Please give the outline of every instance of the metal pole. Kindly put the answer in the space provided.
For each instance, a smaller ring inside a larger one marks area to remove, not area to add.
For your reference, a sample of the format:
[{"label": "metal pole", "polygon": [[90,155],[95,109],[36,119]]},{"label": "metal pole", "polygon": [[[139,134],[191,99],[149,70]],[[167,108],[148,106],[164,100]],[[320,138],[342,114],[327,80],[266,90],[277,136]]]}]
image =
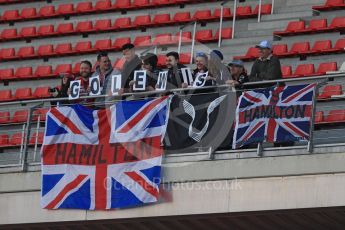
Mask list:
[{"label": "metal pole", "polygon": [[222,2],[220,10],[221,14],[220,16],[219,31],[219,36],[218,45],[219,49],[221,47],[222,35],[222,30],[223,18],[224,6]]},{"label": "metal pole", "polygon": [[257,146],[257,156],[258,156],[262,157],[263,153],[263,151],[262,142],[259,142]]},{"label": "metal pole", "polygon": [[40,125],[40,116],[38,116],[36,131],[35,143],[34,150],[34,163],[37,159],[37,152],[38,140],[38,136]]},{"label": "metal pole", "polygon": [[195,37],[196,31],[197,21],[195,21],[194,24],[193,30],[192,45],[190,55],[191,55],[190,60],[190,64],[194,63],[193,62],[194,51],[195,41]]},{"label": "metal pole", "polygon": [[313,153],[314,145],[313,137],[314,131],[315,118],[316,110],[316,104],[318,92],[320,86],[317,84],[314,88],[313,96],[312,107],[311,121],[310,122],[309,139],[307,149],[309,153]]},{"label": "metal pole", "polygon": [[261,18],[262,6],[262,0],[259,0],[259,4],[258,17],[258,22],[261,22]]},{"label": "metal pole", "polygon": [[183,30],[184,29],[180,28],[179,36],[178,51],[179,55],[181,52],[182,40],[182,36]]},{"label": "metal pole", "polygon": [[235,34],[235,24],[236,20],[237,6],[237,0],[234,0],[234,11],[233,15],[232,30],[232,39],[234,38]]},{"label": "metal pole", "polygon": [[23,124],[21,135],[21,142],[20,151],[20,155],[19,164],[24,164],[22,163],[24,158],[23,154],[24,156],[23,151],[24,139],[24,135],[26,126],[26,124]]},{"label": "metal pole", "polygon": [[272,0],[271,10],[271,14],[275,13],[274,12],[274,10],[275,0]]},{"label": "metal pole", "polygon": [[155,45],[154,50],[154,54],[157,54],[157,45]]}]

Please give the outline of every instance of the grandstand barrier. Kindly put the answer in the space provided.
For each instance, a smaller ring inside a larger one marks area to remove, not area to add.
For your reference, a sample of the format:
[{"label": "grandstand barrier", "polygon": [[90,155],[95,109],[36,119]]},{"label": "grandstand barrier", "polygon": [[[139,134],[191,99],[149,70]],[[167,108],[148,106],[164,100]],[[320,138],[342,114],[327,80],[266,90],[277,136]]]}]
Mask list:
[{"label": "grandstand barrier", "polygon": [[[45,115],[37,115],[37,110],[42,109],[46,112],[48,108],[44,108],[44,103],[68,100],[68,98],[45,98],[47,99],[35,100],[31,100],[13,101],[0,103],[0,108],[5,106],[22,105],[34,104],[34,106],[30,107],[26,122],[23,122],[22,129],[13,131],[19,131],[19,133],[15,133],[11,138],[8,135],[9,142],[4,141],[4,145],[0,139],[0,147],[11,147],[13,153],[18,153],[18,148],[20,146],[18,164],[4,164],[0,162],[0,167],[19,166],[24,172],[29,164],[38,164],[39,156],[39,147],[42,143],[43,135],[43,129],[42,125],[45,120]],[[278,83],[290,83],[295,84],[300,82],[311,81],[317,84],[318,88],[328,83],[327,82],[339,77],[345,77],[344,73],[339,74],[325,75],[312,77],[289,79],[284,79],[275,81],[253,82],[245,83],[245,86],[259,88],[261,84]],[[315,124],[322,124],[319,120],[320,113],[315,110],[317,106],[314,106],[312,114],[310,134],[310,140],[304,145],[285,147],[279,147],[282,148],[294,150],[295,149],[306,149],[309,154],[313,153],[315,146],[313,134]],[[198,151],[198,154],[201,153],[208,155],[209,159],[213,159],[216,154],[246,152],[255,150],[256,152],[255,157],[262,157],[265,150],[271,148],[264,148],[263,144],[258,144],[256,149],[241,149],[216,151],[211,148],[205,148]],[[121,101],[123,96],[135,96],[137,99],[153,93],[152,92],[125,93],[120,97],[112,97],[112,100],[107,101],[107,105],[117,101]],[[163,95],[167,93],[173,93],[177,94],[184,93],[191,90],[191,88],[185,89],[176,89],[168,91],[155,91],[154,95]],[[230,90],[235,93],[235,90],[227,85],[223,85],[219,86],[212,86],[204,87],[204,89]],[[106,95],[100,95],[96,96],[81,96],[80,99],[103,98],[110,97]],[[31,153],[32,157],[28,162],[29,147],[33,149]],[[315,92],[313,104],[316,105],[317,101],[317,92]],[[330,121],[332,116],[336,117],[341,115],[335,114],[330,114]],[[36,123],[36,126],[32,131],[31,126]],[[339,98],[345,96],[335,95]],[[133,97],[128,100],[135,100]],[[317,117],[317,121],[315,121],[316,115]],[[0,135],[1,139],[4,135]],[[15,141],[11,139],[16,138]]]}]

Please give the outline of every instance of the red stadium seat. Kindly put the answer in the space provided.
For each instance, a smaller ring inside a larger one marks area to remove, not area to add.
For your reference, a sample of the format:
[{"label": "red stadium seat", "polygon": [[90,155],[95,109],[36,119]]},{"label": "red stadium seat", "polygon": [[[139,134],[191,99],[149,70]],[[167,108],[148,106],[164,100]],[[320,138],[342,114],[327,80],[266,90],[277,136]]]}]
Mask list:
[{"label": "red stadium seat", "polygon": [[68,54],[73,53],[72,47],[71,43],[63,43],[61,44],[57,44],[55,48],[55,53],[58,54],[62,55],[63,54]]},{"label": "red stadium seat", "polygon": [[70,3],[66,4],[61,4],[58,6],[57,13],[61,15],[73,14],[75,11],[74,12],[74,7],[73,3]]},{"label": "red stadium seat", "polygon": [[190,61],[191,57],[190,53],[182,53],[180,54],[180,58],[179,60],[181,64],[190,64]]},{"label": "red stadium seat", "polygon": [[98,40],[95,42],[94,49],[99,50],[108,50],[112,49],[112,43],[111,39],[105,39],[103,40]]},{"label": "red stadium seat", "polygon": [[58,75],[64,73],[72,73],[72,68],[71,64],[60,64],[56,66],[54,71],[54,75]]},{"label": "red stadium seat", "polygon": [[15,90],[14,98],[19,100],[24,99],[22,100],[28,99],[32,99],[32,93],[31,88],[19,88]]},{"label": "red stadium seat", "polygon": [[0,124],[9,123],[10,121],[10,112],[8,111],[0,111]]},{"label": "red stadium seat", "polygon": [[75,31],[80,32],[88,32],[93,31],[93,28],[92,21],[84,21],[82,22],[78,22],[76,27]]},{"label": "red stadium seat", "polygon": [[131,20],[131,18],[129,17],[125,17],[127,18],[117,18],[114,23],[114,28],[128,28],[132,27]]},{"label": "red stadium seat", "polygon": [[316,10],[322,11],[329,10],[334,10],[344,8],[345,6],[344,0],[327,0],[325,4],[320,6],[313,6],[313,9]]},{"label": "red stadium seat", "polygon": [[[226,6],[223,10],[223,18],[232,18],[232,16],[231,9],[227,7]],[[221,9],[219,8],[218,8],[214,10],[213,16],[216,18],[220,18],[221,13]]]},{"label": "red stadium seat", "polygon": [[315,124],[318,124],[324,122],[324,112],[322,111],[317,111],[315,114]]},{"label": "red stadium seat", "polygon": [[330,110],[328,114],[325,119],[326,122],[344,122],[345,120],[345,110]]},{"label": "red stadium seat", "polygon": [[53,45],[51,44],[46,44],[48,45],[43,45],[39,46],[37,50],[37,54],[39,57],[46,56],[50,56],[55,54],[54,52]]},{"label": "red stadium seat", "polygon": [[[222,28],[222,39],[232,39],[232,28],[230,27],[226,28]],[[218,40],[219,36],[219,30],[218,28],[215,35],[215,39]]]},{"label": "red stadium seat", "polygon": [[47,36],[55,34],[54,29],[54,25],[43,25],[39,27],[37,33],[39,35],[43,36]]},{"label": "red stadium seat", "polygon": [[169,32],[168,34],[160,34],[156,35],[155,39],[153,40],[153,44],[156,45],[160,44],[161,45],[167,45],[174,44],[175,42],[174,40],[173,42],[172,36]]},{"label": "red stadium seat", "polygon": [[13,39],[18,37],[17,30],[16,28],[12,29],[6,29],[2,30],[1,35],[1,39],[4,40],[8,40]]},{"label": "red stadium seat", "polygon": [[290,78],[292,75],[292,70],[291,66],[283,66],[281,67],[282,77],[285,78]]},{"label": "red stadium seat", "polygon": [[157,62],[158,67],[162,67],[161,68],[166,66],[166,56],[164,55],[158,55],[158,64]]},{"label": "red stadium seat", "polygon": [[323,40],[321,41],[316,41],[313,46],[311,50],[310,49],[310,53],[315,54],[321,54],[326,52],[335,51],[332,48],[332,44],[331,40]]},{"label": "red stadium seat", "polygon": [[212,30],[210,29],[208,30],[200,30],[196,32],[195,39],[200,42],[202,43],[214,41],[213,35],[212,34]]},{"label": "red stadium seat", "polygon": [[9,144],[12,146],[20,146],[22,144],[23,140],[23,135],[20,131],[20,133],[14,133],[9,141]]},{"label": "red stadium seat", "polygon": [[303,21],[291,21],[293,22],[289,22],[285,30],[283,31],[275,31],[274,34],[277,35],[283,36],[286,35],[291,35],[297,33],[297,32],[305,30],[305,22]]},{"label": "red stadium seat", "polygon": [[[271,14],[272,6],[271,4],[262,4],[261,11],[261,15],[266,15]],[[253,14],[258,15],[259,11],[259,5],[256,5],[255,10],[254,8]]]},{"label": "red stadium seat", "polygon": [[314,64],[301,64],[299,65],[298,65],[293,74],[293,77],[303,77],[312,76],[316,75],[315,72]]},{"label": "red stadium seat", "polygon": [[310,49],[310,43],[308,42],[296,42],[298,43],[294,43],[291,48],[289,52],[290,55],[301,55],[309,53]]},{"label": "red stadium seat", "polygon": [[30,145],[35,145],[36,141],[36,135],[37,137],[37,144],[39,144],[39,145],[43,143],[43,141],[44,133],[42,132],[38,132],[40,133],[33,132],[31,136],[29,142]]},{"label": "red stadium seat", "polygon": [[128,43],[131,43],[131,39],[129,37],[125,37],[123,38],[117,38],[114,42],[113,47],[116,49],[121,49],[122,46]]},{"label": "red stadium seat", "polygon": [[313,31],[321,31],[328,30],[327,21],[327,19],[314,19],[309,22],[308,30]]},{"label": "red stadium seat", "polygon": [[9,80],[14,78],[14,70],[11,68],[7,69],[0,69],[0,80]]},{"label": "red stadium seat", "polygon": [[64,24],[59,24],[57,27],[56,33],[57,32],[59,34],[68,34],[76,32],[74,30],[73,23],[62,23]]},{"label": "red stadium seat", "polygon": [[345,27],[345,17],[337,17],[333,19],[329,27],[332,29],[340,29]]},{"label": "red stadium seat", "polygon": [[172,3],[172,1],[168,0],[152,0],[152,4],[156,6],[164,5],[168,5]]},{"label": "red stadium seat", "polygon": [[49,110],[48,108],[40,108],[34,111],[37,117],[39,116],[40,120],[41,121],[45,121],[46,119],[46,115]]},{"label": "red stadium seat", "polygon": [[151,36],[149,35],[146,35],[142,36],[137,36],[134,40],[134,45],[140,47],[148,46],[152,45],[151,40]]},{"label": "red stadium seat", "polygon": [[36,27],[34,26],[30,27],[23,27],[20,31],[19,36],[22,37],[32,37],[36,36]]},{"label": "red stadium seat", "polygon": [[[192,36],[190,31],[185,31],[183,32],[182,33],[182,37],[181,42],[184,43],[188,43],[192,41]],[[178,31],[173,39],[177,44],[179,42],[179,38],[180,34]]]},{"label": "red stadium seat", "polygon": [[28,47],[23,47],[19,48],[18,53],[17,51],[17,56],[21,58],[28,58],[36,56],[35,52],[34,47],[30,46]]},{"label": "red stadium seat", "polygon": [[288,48],[286,44],[276,44],[278,45],[273,45],[272,50],[273,54],[277,56],[283,56],[287,54],[288,52]]},{"label": "red stadium seat", "polygon": [[141,16],[136,16],[133,23],[136,26],[147,26],[152,24],[151,21],[150,15],[139,15]]},{"label": "red stadium seat", "polygon": [[251,7],[252,6],[238,6],[236,10],[236,15],[237,17],[241,17],[242,18],[255,16],[255,14],[253,14]]},{"label": "red stadium seat", "polygon": [[32,7],[28,8],[23,8],[21,11],[20,17],[23,19],[29,19],[37,17],[37,15],[36,8]]},{"label": "red stadium seat", "polygon": [[3,20],[7,21],[11,21],[20,19],[20,16],[18,10],[6,10],[8,11],[4,11],[2,17]]},{"label": "red stadium seat", "polygon": [[193,16],[193,19],[201,21],[203,20],[207,20],[214,19],[214,16],[212,16],[211,11],[212,10],[199,10],[195,12]]},{"label": "red stadium seat", "polygon": [[[0,147],[10,146],[9,145],[9,135],[5,134],[1,134],[0,137]],[[0,118],[0,124],[1,122],[1,116]]]},{"label": "red stadium seat", "polygon": [[109,19],[103,19],[101,20],[97,20],[95,23],[94,29],[97,31],[103,31],[110,30],[112,28],[111,24],[111,20]]},{"label": "red stadium seat", "polygon": [[330,99],[332,96],[337,95],[342,95],[342,85],[326,85],[323,89],[322,93],[318,96],[318,99],[323,100]]},{"label": "red stadium seat", "polygon": [[153,24],[159,25],[163,24],[167,24],[171,23],[171,21],[170,14],[166,13],[167,14],[157,14],[155,15],[153,20]]},{"label": "red stadium seat", "polygon": [[317,70],[317,74],[320,75],[324,75],[328,73],[326,72],[337,71],[338,67],[337,69],[337,62],[329,62],[325,63],[320,63],[320,64]]},{"label": "red stadium seat", "polygon": [[111,0],[98,0],[96,3],[94,8],[99,11],[103,11],[106,10],[111,9]]},{"label": "red stadium seat", "polygon": [[91,41],[80,41],[82,42],[77,42],[75,46],[74,51],[79,52],[83,52],[81,53],[87,52],[91,52],[93,51],[92,46],[92,45]]},{"label": "red stadium seat", "polygon": [[12,93],[10,89],[6,89],[8,90],[0,90],[0,102],[9,101],[13,100],[12,99]]},{"label": "red stadium seat", "polygon": [[20,67],[16,69],[15,73],[15,77],[18,78],[32,78],[33,74],[32,76],[32,67]]},{"label": "red stadium seat", "polygon": [[85,13],[94,11],[92,4],[92,2],[79,2],[76,7],[76,12],[79,13]]},{"label": "red stadium seat", "polygon": [[120,70],[122,70],[123,66],[125,62],[125,59],[123,58],[119,59],[117,59],[114,64],[113,67],[114,68]]},{"label": "red stadium seat", "polygon": [[134,6],[139,8],[151,6],[150,1],[151,0],[133,0],[133,4]]},{"label": "red stadium seat", "polygon": [[257,58],[258,56],[259,58],[259,49],[258,49],[254,47],[250,47],[247,51],[248,52],[244,55],[246,56],[235,56],[234,59],[248,60],[252,60]]},{"label": "red stadium seat", "polygon": [[133,5],[131,4],[131,0],[116,0],[115,4],[114,5],[115,8],[122,9],[126,9],[133,8]]},{"label": "red stadium seat", "polygon": [[15,51],[15,49],[13,48],[6,48],[4,49],[0,49],[0,60],[2,59],[6,60],[16,58]]},{"label": "red stadium seat", "polygon": [[173,18],[174,23],[175,22],[187,22],[191,21],[191,17],[190,12],[176,12]]},{"label": "red stadium seat", "polygon": [[344,52],[345,46],[345,40],[344,38],[340,38],[342,39],[337,40],[336,44],[334,45],[334,49],[337,51]]},{"label": "red stadium seat", "polygon": [[81,63],[80,62],[76,62],[78,63],[75,63],[72,71],[73,74],[78,74],[80,71],[80,67]]},{"label": "red stadium seat", "polygon": [[34,92],[33,95],[33,97],[38,98],[46,98],[51,97],[50,93],[49,92],[49,87],[37,87]]},{"label": "red stadium seat", "polygon": [[34,75],[36,77],[42,78],[43,77],[48,77],[53,76],[52,66],[48,65],[44,66],[37,66],[35,70]]},{"label": "red stadium seat", "polygon": [[55,11],[55,6],[51,5],[47,5],[42,7],[41,7],[38,13],[39,16],[44,17],[51,17],[56,15],[57,13]]}]

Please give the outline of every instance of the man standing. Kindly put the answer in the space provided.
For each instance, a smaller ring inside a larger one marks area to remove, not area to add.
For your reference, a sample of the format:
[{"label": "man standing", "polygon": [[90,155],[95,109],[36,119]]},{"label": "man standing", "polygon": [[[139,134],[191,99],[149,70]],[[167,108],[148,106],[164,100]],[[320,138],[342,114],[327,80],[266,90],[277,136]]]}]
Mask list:
[{"label": "man standing", "polygon": [[140,70],[141,68],[142,62],[140,58],[135,54],[135,47],[132,43],[128,43],[124,45],[123,45],[121,49],[121,50],[126,61],[125,62],[123,66],[122,73],[122,86],[121,93],[126,93],[130,91],[130,87],[129,83],[134,80],[134,71]]},{"label": "man standing", "polygon": [[179,54],[176,52],[170,52],[166,54],[166,65],[168,69],[167,84],[166,88],[167,90],[171,89],[180,88],[185,88],[188,86],[187,83],[184,83],[183,80],[181,69],[181,68],[185,68],[187,67],[179,63]]},{"label": "man standing", "polygon": [[260,55],[258,59],[256,59],[252,67],[249,79],[251,82],[260,81],[275,80],[280,79],[282,78],[281,67],[280,62],[278,58],[272,54],[272,45],[269,41],[265,40],[255,47],[259,49],[259,52]]}]

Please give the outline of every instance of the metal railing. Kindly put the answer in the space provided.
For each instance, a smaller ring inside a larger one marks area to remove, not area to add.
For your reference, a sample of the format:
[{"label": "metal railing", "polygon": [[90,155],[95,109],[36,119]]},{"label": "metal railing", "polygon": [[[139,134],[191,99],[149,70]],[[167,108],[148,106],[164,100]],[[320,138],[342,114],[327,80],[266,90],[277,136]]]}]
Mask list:
[{"label": "metal railing", "polygon": [[[17,129],[11,131],[21,131],[21,144],[11,150],[4,152],[6,154],[14,150],[17,154],[20,146],[18,164],[24,172],[27,169],[29,153],[31,162],[37,162],[39,159],[39,135],[43,130],[42,123],[39,116],[33,122],[33,114],[36,109],[43,108],[45,107],[43,103],[63,101],[69,98],[47,98],[49,99],[36,100],[16,101],[0,103],[0,110],[2,106],[24,105],[34,104],[34,106],[30,106],[27,121],[21,124],[16,125]],[[327,75],[311,77],[291,79],[285,79],[261,82],[250,82],[243,84],[246,86],[255,86],[259,89],[261,84],[278,83],[282,82],[287,83],[300,83],[298,82],[309,80],[317,83],[319,87],[320,87],[328,83],[327,82],[336,78],[345,77],[345,74],[336,74],[332,75]],[[109,96],[105,95],[93,96],[83,96],[79,99],[103,98],[107,97],[112,99],[107,101],[109,105],[114,103],[114,102],[123,100],[123,97],[130,96],[136,96],[128,100],[134,100],[139,97],[143,97],[154,94],[158,97],[159,95],[163,95],[169,92],[178,94],[193,90],[195,88],[185,88],[183,89],[177,89],[162,91],[131,93],[127,93],[120,96]],[[315,144],[314,140],[320,140],[320,137],[314,137],[314,130],[310,129],[310,140],[306,146],[309,153],[312,153]],[[226,85],[221,85],[219,86],[214,86],[204,87],[204,89],[215,89],[222,90],[227,89],[236,90]],[[256,150],[257,152],[257,156],[261,156],[265,148],[259,143]],[[316,106],[314,106],[314,110],[312,114],[312,120],[311,127],[314,127],[315,111]],[[317,92],[315,92],[313,104],[316,105],[316,96]],[[209,150],[211,159],[215,151]],[[0,158],[0,167],[6,167],[6,165],[2,165]],[[32,128],[32,124],[36,124],[36,127]],[[17,127],[21,125],[21,129]],[[1,129],[0,136],[3,131]],[[10,131],[4,131],[8,133]],[[32,131],[33,135],[30,135]],[[0,155],[4,153],[0,153]]]}]

